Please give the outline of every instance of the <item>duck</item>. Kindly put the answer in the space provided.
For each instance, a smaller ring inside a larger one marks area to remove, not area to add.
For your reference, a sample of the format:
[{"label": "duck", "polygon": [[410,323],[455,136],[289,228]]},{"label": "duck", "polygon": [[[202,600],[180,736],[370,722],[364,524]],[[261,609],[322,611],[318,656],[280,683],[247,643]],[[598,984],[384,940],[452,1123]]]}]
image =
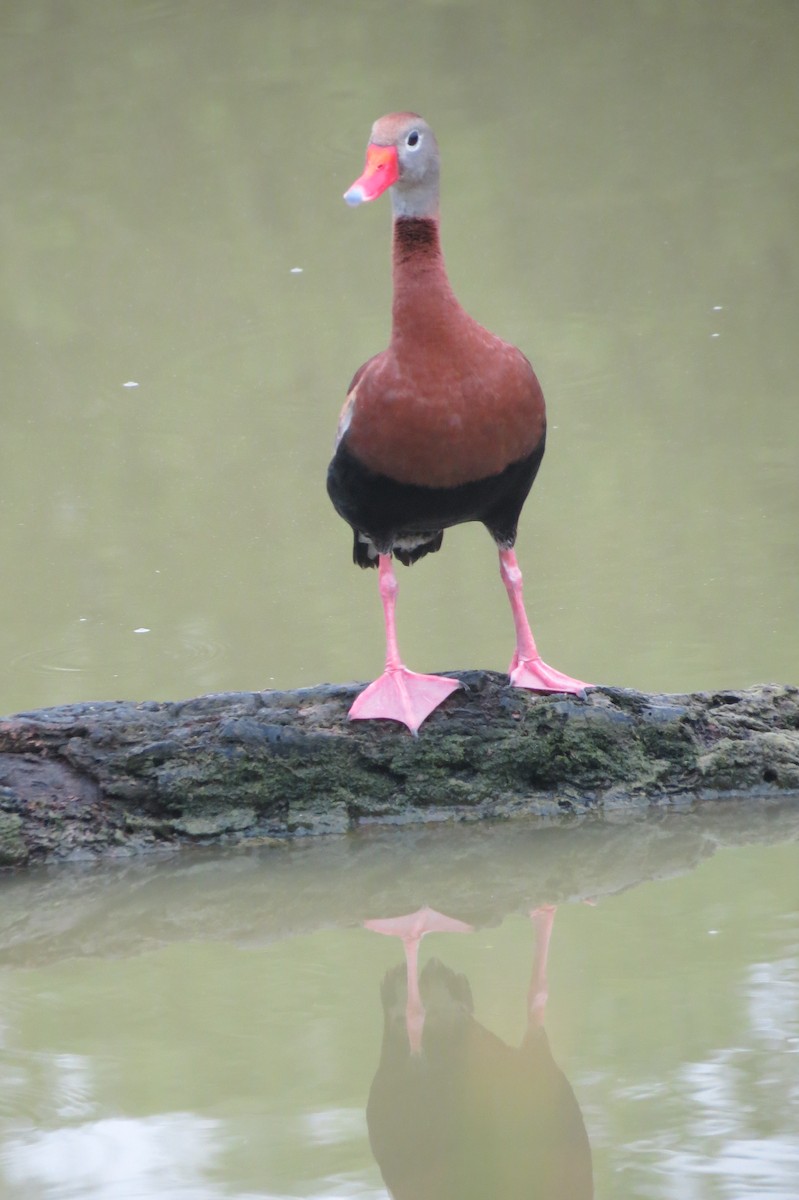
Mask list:
[{"label": "duck", "polygon": [[394,112],[379,118],[371,128],[364,170],[343,195],[348,206],[357,207],[389,192],[392,206],[392,319],[389,345],[356,370],[342,407],[326,486],[334,508],[353,531],[353,562],[363,568],[376,568],[385,626],[386,654],[383,673],[357,696],[348,713],[350,720],[389,719],[403,724],[415,735],[428,716],[462,685],[458,679],[408,670],[399,653],[396,626],[397,582],[393,560],[407,566],[441,549],[445,529],[468,522],[482,522],[498,548],[500,574],[510,602],[516,641],[509,669],[510,685],[536,692],[584,695],[588,684],[547,665],[538,652],[524,605],[522,573],[514,550],[520,513],[541,465],[546,443],[546,408],[541,386],[530,362],[520,349],[483,328],[458,302],[449,281],[440,242],[440,152],[433,130],[418,113]]}]

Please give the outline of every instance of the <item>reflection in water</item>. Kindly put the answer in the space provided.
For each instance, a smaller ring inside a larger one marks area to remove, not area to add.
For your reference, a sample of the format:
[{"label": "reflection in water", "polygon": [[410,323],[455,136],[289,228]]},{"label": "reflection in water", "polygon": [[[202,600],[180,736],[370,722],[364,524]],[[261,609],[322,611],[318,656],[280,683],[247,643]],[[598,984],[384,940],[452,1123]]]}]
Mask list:
[{"label": "reflection in water", "polygon": [[[180,1181],[171,1195],[209,1195],[202,1189],[204,1176],[219,1153],[217,1123],[189,1113],[157,1114],[146,1118],[110,1117],[72,1127],[65,1123],[61,1128],[22,1134],[8,1139],[3,1152],[3,1174],[13,1196],[91,1197],[95,1200],[117,1200],[121,1197],[164,1196],[163,1180],[169,1178]],[[198,1190],[182,1192],[182,1187]]]},{"label": "reflection in water", "polygon": [[[799,806],[749,803],[653,816],[632,825],[518,822],[497,825],[394,829],[241,852],[43,870],[0,878],[0,1197],[4,1200],[334,1200],[387,1200],[383,1173],[397,1199],[425,1200],[421,1171],[436,1171],[433,1196],[510,1200],[526,1169],[526,1197],[544,1196],[548,1166],[582,1155],[584,1177],[557,1196],[590,1196],[589,1160],[597,1196],[617,1200],[796,1200],[799,1174]],[[580,1103],[553,1062],[543,1030],[549,912],[540,910],[529,998],[530,912],[551,898],[558,902],[547,1033]],[[395,937],[377,937],[361,927],[364,913],[406,913],[421,894],[436,908],[399,921],[368,923]],[[428,962],[417,941],[426,931],[467,930],[470,936],[433,938],[441,962]],[[373,996],[386,971],[385,1008],[352,1000]],[[603,901],[597,915],[576,903],[592,893]],[[412,967],[403,970],[399,936]]]},{"label": "reflection in water", "polygon": [[527,1024],[521,1046],[511,1047],[476,1020],[469,981],[434,958],[418,973],[418,946],[428,932],[470,932],[469,925],[425,907],[405,917],[366,921],[368,929],[402,938],[407,963],[386,972],[381,991],[384,1016],[382,1054],[368,1100],[367,1114],[370,1142],[384,1179],[395,1200],[464,1200],[496,1196],[508,1200],[588,1200],[593,1194],[591,1152],[582,1116],[571,1085],[553,1059],[543,1025],[547,998],[547,960],[555,908],[547,905],[531,912],[535,938],[532,975],[527,997]]},{"label": "reflection in water", "polygon": [[405,1012],[405,1025],[411,1054],[416,1055],[421,1052],[425,1012],[419,989],[418,956],[419,946],[425,934],[433,932],[467,933],[473,930],[473,926],[424,906],[417,912],[403,917],[371,920],[365,922],[365,927],[375,932],[401,938],[404,947],[406,963],[407,997]]}]

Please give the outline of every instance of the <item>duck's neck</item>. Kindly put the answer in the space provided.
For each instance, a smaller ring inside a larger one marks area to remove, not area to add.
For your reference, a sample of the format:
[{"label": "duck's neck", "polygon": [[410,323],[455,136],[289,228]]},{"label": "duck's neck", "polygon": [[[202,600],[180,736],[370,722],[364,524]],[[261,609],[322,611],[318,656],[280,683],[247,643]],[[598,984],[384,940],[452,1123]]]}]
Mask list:
[{"label": "duck's neck", "polygon": [[453,294],[447,275],[440,244],[438,219],[434,217],[395,217],[393,231],[393,283],[392,344],[411,339],[417,342],[432,338],[439,340],[464,319],[469,320]]}]

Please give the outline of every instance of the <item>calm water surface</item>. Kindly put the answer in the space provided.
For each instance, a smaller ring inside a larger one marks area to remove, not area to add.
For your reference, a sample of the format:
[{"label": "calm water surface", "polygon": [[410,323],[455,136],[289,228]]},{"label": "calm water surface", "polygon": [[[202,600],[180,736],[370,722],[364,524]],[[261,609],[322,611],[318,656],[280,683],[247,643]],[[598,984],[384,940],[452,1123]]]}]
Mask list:
[{"label": "calm water surface", "polygon": [[[799,7],[791,0],[609,1],[587,16],[583,0],[477,3],[358,1],[5,0],[0,10],[0,224],[4,242],[0,314],[3,408],[1,523],[0,712],[85,698],[151,698],[372,677],[382,662],[382,630],[375,578],[352,568],[348,531],[327,502],[323,482],[339,408],[355,367],[385,344],[389,315],[389,205],[349,211],[340,196],[360,169],[371,120],[389,108],[414,107],[429,117],[443,146],[443,237],[453,283],[469,310],[531,355],[551,410],[548,456],[523,520],[519,546],[537,637],[548,660],[579,677],[657,691],[799,680],[799,504],[797,376],[799,372],[799,140]],[[421,669],[508,665],[513,632],[491,542],[481,528],[448,532],[444,553],[401,575],[400,634],[407,659]]]},{"label": "calm water surface", "polygon": [[[536,1196],[575,1200],[587,1190],[543,1190],[547,1173],[578,1163],[605,1198],[795,1198],[799,1181],[799,812],[723,807],[709,816],[672,815],[630,825],[504,826],[382,832],[227,855],[35,873],[0,883],[0,1195],[9,1200],[386,1196],[381,1169],[399,1197]],[[421,1052],[409,1050],[403,942],[365,928],[362,922],[408,914],[425,905],[472,932],[430,932],[418,951],[424,1019],[410,1022]],[[554,903],[543,1026],[527,1014],[535,951],[531,912]],[[388,1038],[382,1053],[384,1018],[381,989],[388,1009]]]},{"label": "calm water surface", "polygon": [[[550,446],[518,540],[536,634],[548,660],[580,677],[659,691],[799,680],[798,288],[799,7],[790,0],[563,2],[196,0],[6,0],[0,8],[0,281],[3,436],[0,440],[0,712],[84,699],[151,698],[372,677],[383,657],[376,581],[350,566],[349,534],[326,500],[323,481],[339,407],[355,367],[386,342],[390,297],[387,203],[350,213],[340,195],[358,172],[371,120],[391,108],[417,108],[434,124],[444,151],[444,243],[454,287],[473,314],[530,354],[549,398]],[[728,1200],[799,1195],[799,855],[792,813],[729,811],[616,826],[398,831],[220,856],[43,872],[0,880],[0,1196],[13,1200],[385,1196],[426,1198],[418,1173],[436,1166],[434,1196],[542,1187],[548,1172],[591,1164],[598,1196]],[[400,635],[408,662],[422,670],[507,665],[512,631],[490,541],[481,529],[448,532],[444,552],[401,576]],[[428,907],[473,931],[429,933],[419,948],[420,997],[407,1008],[404,943],[362,925]],[[555,905],[546,1006],[534,936],[542,905]]]}]

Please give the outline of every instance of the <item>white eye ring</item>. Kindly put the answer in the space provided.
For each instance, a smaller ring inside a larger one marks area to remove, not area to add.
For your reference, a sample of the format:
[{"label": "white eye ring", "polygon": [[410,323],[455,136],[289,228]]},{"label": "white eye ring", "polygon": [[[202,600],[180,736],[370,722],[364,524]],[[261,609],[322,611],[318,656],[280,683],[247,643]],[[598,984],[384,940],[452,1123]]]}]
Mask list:
[{"label": "white eye ring", "polygon": [[421,147],[422,141],[422,135],[420,131],[413,129],[408,134],[405,140],[405,144],[408,150],[412,151],[416,151]]}]

